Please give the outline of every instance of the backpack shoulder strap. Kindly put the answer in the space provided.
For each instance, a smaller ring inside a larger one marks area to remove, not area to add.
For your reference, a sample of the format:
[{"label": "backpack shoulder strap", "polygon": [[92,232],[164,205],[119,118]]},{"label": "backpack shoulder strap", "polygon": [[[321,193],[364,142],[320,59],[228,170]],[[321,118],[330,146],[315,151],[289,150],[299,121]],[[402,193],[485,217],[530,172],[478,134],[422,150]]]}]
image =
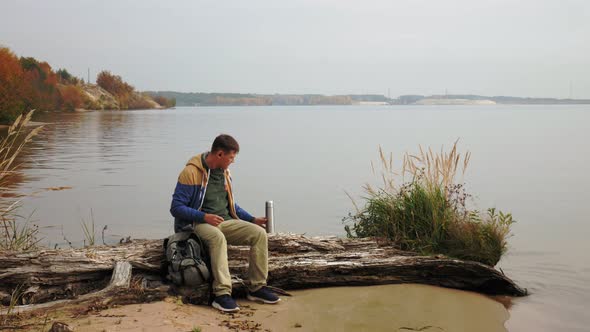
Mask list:
[{"label": "backpack shoulder strap", "polygon": [[180,232],[174,234],[170,236],[166,239],[164,241],[164,245],[165,249],[169,244],[176,242],[185,241],[192,237],[193,235],[197,236],[192,232]]}]

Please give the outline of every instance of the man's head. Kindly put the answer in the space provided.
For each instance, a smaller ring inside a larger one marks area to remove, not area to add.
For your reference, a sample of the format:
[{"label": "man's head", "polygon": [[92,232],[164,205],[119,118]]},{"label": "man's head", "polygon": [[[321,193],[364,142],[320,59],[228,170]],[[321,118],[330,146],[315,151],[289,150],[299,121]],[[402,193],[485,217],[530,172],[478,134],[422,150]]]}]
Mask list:
[{"label": "man's head", "polygon": [[235,157],[239,151],[239,144],[234,138],[229,135],[223,134],[217,136],[212,144],[210,156],[212,163],[211,168],[218,168],[227,169],[230,164],[234,162]]}]

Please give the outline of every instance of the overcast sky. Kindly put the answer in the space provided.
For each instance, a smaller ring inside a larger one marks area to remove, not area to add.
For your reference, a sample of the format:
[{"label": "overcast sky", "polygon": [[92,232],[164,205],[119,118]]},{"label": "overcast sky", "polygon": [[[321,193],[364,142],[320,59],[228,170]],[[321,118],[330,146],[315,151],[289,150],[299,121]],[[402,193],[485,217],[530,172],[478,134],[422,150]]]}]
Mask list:
[{"label": "overcast sky", "polygon": [[568,98],[571,90],[574,98],[590,98],[590,0],[413,0],[355,1],[341,0],[195,1],[105,1],[50,1],[0,0],[0,44],[9,47],[19,56],[30,56],[47,61],[56,69],[62,67],[76,75],[85,77],[89,66],[92,81],[98,71],[105,69],[119,75],[139,90],[172,90],[188,92],[298,93],[342,94],[362,93],[389,94],[393,97],[403,94],[478,94]]}]

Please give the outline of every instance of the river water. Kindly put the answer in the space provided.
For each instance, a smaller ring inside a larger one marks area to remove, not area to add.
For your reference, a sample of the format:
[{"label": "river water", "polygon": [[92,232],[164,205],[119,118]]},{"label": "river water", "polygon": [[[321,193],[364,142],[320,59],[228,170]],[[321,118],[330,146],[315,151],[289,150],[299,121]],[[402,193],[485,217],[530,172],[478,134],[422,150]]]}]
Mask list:
[{"label": "river water", "polygon": [[531,296],[513,300],[505,326],[510,331],[590,331],[590,318],[584,310],[590,299],[590,261],[586,256],[589,251],[590,177],[587,169],[590,162],[590,105],[547,106],[326,106],[310,107],[206,107],[165,110],[118,111],[38,114],[36,121],[47,122],[46,128],[24,152],[22,172],[13,190],[24,194],[22,212],[42,227],[43,243],[50,246],[82,245],[84,237],[81,224],[95,224],[96,242],[101,243],[104,225],[105,241],[111,243],[128,236],[135,238],[163,238],[173,231],[169,205],[178,174],[191,156],[209,149],[212,139],[220,133],[230,133],[240,142],[241,150],[232,169],[237,201],[252,214],[263,215],[265,200],[274,200],[277,231],[316,234],[344,234],[342,218],[354,210],[346,191],[362,203],[362,185],[380,180],[371,172],[371,161],[378,162],[378,146],[393,154],[394,162],[399,166],[404,152],[417,152],[420,145],[438,150],[443,144],[447,149],[459,138],[459,150],[473,153],[465,179],[468,191],[474,195],[474,205],[481,209],[492,207],[512,213],[515,219],[509,252],[498,265],[509,276],[531,292]]}]

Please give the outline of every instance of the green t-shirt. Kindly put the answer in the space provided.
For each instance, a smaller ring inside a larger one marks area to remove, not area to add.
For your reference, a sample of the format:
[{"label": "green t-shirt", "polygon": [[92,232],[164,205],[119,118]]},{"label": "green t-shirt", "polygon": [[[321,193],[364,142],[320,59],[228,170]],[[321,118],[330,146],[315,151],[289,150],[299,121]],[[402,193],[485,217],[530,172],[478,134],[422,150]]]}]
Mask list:
[{"label": "green t-shirt", "polygon": [[[228,193],[225,189],[224,170],[220,168],[218,169],[211,169],[208,181],[203,204],[201,210],[206,213],[213,214],[220,216],[225,220],[234,219],[230,216],[229,209]],[[202,155],[202,163],[206,170],[209,169],[205,161],[206,157],[208,153]]]}]

